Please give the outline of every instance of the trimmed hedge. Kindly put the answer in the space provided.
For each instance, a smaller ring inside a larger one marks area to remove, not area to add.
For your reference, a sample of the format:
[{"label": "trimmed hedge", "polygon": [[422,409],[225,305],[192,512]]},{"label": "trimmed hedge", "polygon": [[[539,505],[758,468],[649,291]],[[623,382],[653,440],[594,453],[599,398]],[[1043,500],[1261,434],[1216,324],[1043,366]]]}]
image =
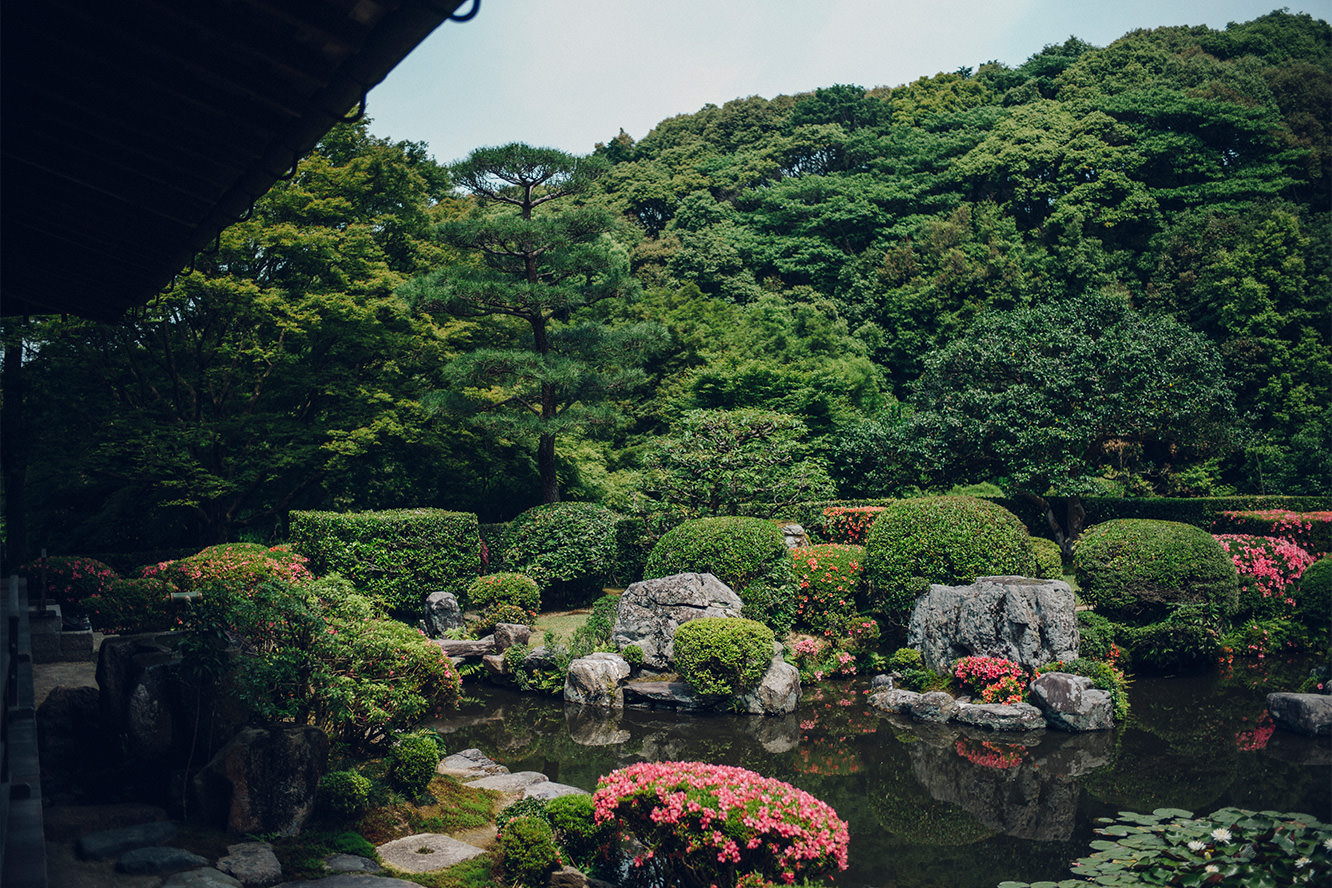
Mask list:
[{"label": "trimmed hedge", "polygon": [[1226,550],[1210,533],[1196,526],[1176,522],[1141,519],[1121,519],[1090,526],[1074,550],[1074,571],[1083,599],[1108,619],[1140,627],[1164,619],[1177,605],[1201,604],[1220,617],[1234,612],[1238,605],[1238,574]]},{"label": "trimmed hedge", "polygon": [[917,596],[928,582],[955,585],[974,582],[979,576],[1002,575],[1032,576],[1038,569],[1029,533],[1015,515],[992,502],[968,496],[946,496],[898,500],[884,510],[870,528],[867,544],[865,574],[873,603],[891,618],[905,622]]},{"label": "trimmed hedge", "polygon": [[[1228,497],[1171,498],[1161,497],[1084,497],[1081,501],[1086,513],[1084,526],[1089,527],[1106,521],[1132,518],[1175,521],[1210,530],[1215,528],[1232,526],[1225,523],[1224,512],[1277,509],[1304,512],[1332,510],[1332,496],[1310,496],[1245,495]],[[1033,534],[1048,533],[1048,528],[1044,516],[1034,504],[1023,498],[996,498],[992,501],[1010,510],[1020,518]],[[1067,497],[1046,497],[1056,516],[1063,516],[1066,512]],[[1236,528],[1236,532],[1253,532]]]},{"label": "trimmed hedge", "polygon": [[388,763],[388,778],[391,784],[401,792],[413,798],[423,794],[434,777],[441,758],[441,751],[434,737],[425,733],[403,735],[396,745],[391,748],[386,758]]},{"label": "trimmed hedge", "polygon": [[1036,577],[1044,579],[1060,579],[1063,574],[1062,552],[1058,544],[1051,540],[1040,537],[1032,537],[1031,541],[1037,566]]},{"label": "trimmed hedge", "polygon": [[480,544],[477,518],[474,514],[431,509],[413,509],[354,513],[292,512],[290,520],[291,537],[297,550],[309,558],[311,569],[317,574],[339,573],[357,588],[379,599],[394,615],[414,622],[421,614],[424,597],[433,591],[447,591],[463,597],[469,583],[477,576],[480,566]]},{"label": "trimmed hedge", "polygon": [[1296,511],[1274,509],[1225,512],[1216,521],[1212,531],[1216,533],[1251,534],[1290,540],[1317,557],[1332,553],[1332,511]]},{"label": "trimmed hedge", "polygon": [[87,615],[93,628],[105,633],[131,634],[166,630],[175,627],[177,620],[171,594],[171,588],[164,580],[149,578],[113,580],[106,594],[94,594],[77,603],[79,612]]},{"label": "trimmed hedge", "polygon": [[539,586],[545,598],[575,605],[599,595],[615,572],[617,553],[616,516],[604,507],[589,503],[560,502],[537,506],[522,513],[510,523],[502,560],[507,569],[531,577]]},{"label": "trimmed hedge", "polygon": [[514,605],[527,611],[540,612],[540,591],[535,581],[525,575],[511,572],[502,572],[479,577],[472,581],[467,588],[465,606],[472,609],[481,610],[496,604],[505,604]]},{"label": "trimmed hedge", "polygon": [[793,565],[780,527],[774,522],[757,518],[731,517],[713,517],[688,520],[665,534],[653,549],[644,571],[644,579],[653,579],[687,572],[711,573],[734,590],[744,602],[744,616],[764,623],[779,632],[785,632],[793,621],[795,603]]},{"label": "trimmed hedge", "polygon": [[1307,568],[1297,582],[1295,618],[1319,636],[1327,636],[1332,630],[1332,557],[1324,557]]},{"label": "trimmed hedge", "polygon": [[771,629],[759,622],[745,618],[701,617],[680,624],[673,638],[673,661],[680,674],[693,689],[703,696],[716,697],[744,694],[756,687],[766,671],[773,656],[774,633]]}]

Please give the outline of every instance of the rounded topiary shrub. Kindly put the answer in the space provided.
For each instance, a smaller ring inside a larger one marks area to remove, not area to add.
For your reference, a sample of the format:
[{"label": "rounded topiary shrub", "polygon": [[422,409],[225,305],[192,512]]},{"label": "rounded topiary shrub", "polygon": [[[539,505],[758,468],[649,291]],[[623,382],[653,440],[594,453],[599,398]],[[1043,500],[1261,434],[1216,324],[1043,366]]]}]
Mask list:
[{"label": "rounded topiary shrub", "polygon": [[545,885],[549,876],[558,866],[558,854],[551,825],[544,818],[535,816],[518,816],[508,821],[498,837],[504,871],[515,883],[532,888],[538,888]]},{"label": "rounded topiary shrub", "polygon": [[393,786],[405,794],[414,797],[421,795],[434,777],[441,758],[440,749],[434,737],[426,733],[404,735],[388,754],[388,779]]},{"label": "rounded topiary shrub", "polygon": [[1074,552],[1074,571],[1083,599],[1112,621],[1141,626],[1161,620],[1180,604],[1200,604],[1219,616],[1235,612],[1238,600],[1238,573],[1228,553],[1209,532],[1184,523],[1146,519],[1117,519],[1094,525],[1085,532]]},{"label": "rounded topiary shrub", "polygon": [[1295,618],[1317,633],[1326,634],[1332,631],[1332,557],[1324,557],[1308,567],[1299,578],[1296,589],[1295,600]]},{"label": "rounded topiary shrub", "polygon": [[673,661],[680,674],[693,689],[705,696],[721,696],[747,693],[757,685],[766,671],[773,656],[774,635],[771,629],[759,622],[743,618],[703,617],[686,622],[677,629],[673,641]]},{"label": "rounded topiary shrub", "polygon": [[345,770],[329,772],[320,779],[317,798],[324,809],[335,816],[344,817],[355,817],[364,812],[368,805],[371,783],[369,779],[354,771]]},{"label": "rounded topiary shrub", "polygon": [[615,822],[597,823],[592,796],[587,794],[571,794],[551,799],[546,805],[545,816],[556,834],[560,846],[566,850],[580,868],[599,865],[609,861],[618,831]]},{"label": "rounded topiary shrub", "polygon": [[903,499],[888,506],[870,528],[868,533],[865,571],[872,602],[891,618],[904,622],[909,616],[916,597],[930,582],[953,585],[972,583],[980,576],[1018,575],[1030,576],[1038,570],[1029,533],[1016,515],[993,503],[965,495]]},{"label": "rounded topiary shrub", "polygon": [[644,575],[645,580],[683,573],[711,573],[737,593],[743,602],[745,616],[763,622],[779,632],[786,632],[793,618],[795,601],[792,563],[782,531],[775,523],[758,518],[714,517],[686,521],[665,534],[650,553]]},{"label": "rounded topiary shrub", "polygon": [[482,611],[493,604],[507,604],[519,607],[527,611],[538,612],[540,608],[540,591],[536,582],[526,575],[512,572],[502,572],[479,577],[468,586],[466,593],[466,607]]},{"label": "rounded topiary shrub", "polygon": [[1037,567],[1036,576],[1042,579],[1060,579],[1063,574],[1062,552],[1058,543],[1044,538],[1034,537],[1031,540]]},{"label": "rounded topiary shrub", "polygon": [[606,508],[590,503],[561,503],[537,506],[519,515],[509,526],[503,562],[508,569],[528,576],[538,584],[545,598],[570,604],[583,602],[601,593],[608,580],[614,573],[617,555],[616,516]]}]

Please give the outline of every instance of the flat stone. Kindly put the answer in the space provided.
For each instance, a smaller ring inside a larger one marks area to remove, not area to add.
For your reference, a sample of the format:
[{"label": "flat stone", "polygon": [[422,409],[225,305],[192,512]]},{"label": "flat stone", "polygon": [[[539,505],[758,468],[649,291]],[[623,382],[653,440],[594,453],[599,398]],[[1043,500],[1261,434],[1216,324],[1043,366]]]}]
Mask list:
[{"label": "flat stone", "polygon": [[469,787],[498,791],[503,793],[518,794],[523,792],[532,785],[548,781],[547,776],[539,772],[529,771],[524,771],[507,774],[500,774],[469,781],[464,784]]},{"label": "flat stone", "polygon": [[210,867],[175,873],[167,877],[160,888],[242,888],[242,883],[233,877]]},{"label": "flat stone", "polygon": [[907,690],[888,687],[873,691],[868,698],[868,703],[873,707],[882,711],[894,713],[909,714],[911,707],[915,705],[920,697],[920,693]]},{"label": "flat stone", "polygon": [[954,722],[999,732],[1043,730],[1046,726],[1046,720],[1039,709],[1029,704],[1020,702],[1013,704],[981,704],[959,703],[953,715]]},{"label": "flat stone", "polygon": [[1315,736],[1332,734],[1332,696],[1320,694],[1305,694],[1285,692],[1278,692],[1267,695],[1267,708],[1278,726],[1300,733]]},{"label": "flat stone", "polygon": [[640,680],[623,683],[626,706],[636,708],[666,708],[687,711],[695,711],[707,708],[687,683],[681,682]]},{"label": "flat stone", "polygon": [[[424,833],[395,840],[378,846],[377,851],[382,860],[387,864],[405,872],[422,873],[439,870],[487,853],[482,849],[442,834]],[[378,879],[378,877],[355,874],[356,878]],[[325,885],[328,880],[319,880],[311,884]],[[378,881],[370,883],[378,888]]]},{"label": "flat stone", "polygon": [[371,859],[356,855],[341,853],[332,855],[324,862],[325,869],[334,873],[379,873],[383,871],[382,867]]},{"label": "flat stone", "polygon": [[138,825],[91,833],[80,838],[76,844],[76,853],[81,859],[90,860],[104,859],[116,856],[131,849],[157,845],[173,840],[179,832],[175,824],[167,821],[157,821]]},{"label": "flat stone", "polygon": [[437,771],[450,776],[476,778],[500,774],[509,774],[509,769],[505,766],[495,762],[476,748],[469,748],[446,757],[438,764]]},{"label": "flat stone", "polygon": [[184,849],[169,847],[143,847],[130,850],[121,855],[116,864],[116,872],[134,875],[160,875],[188,869],[195,869],[207,866],[208,862],[205,858]]},{"label": "flat stone", "polygon": [[524,789],[524,798],[534,798],[546,800],[569,795],[585,795],[590,794],[585,790],[569,785],[548,781],[533,784]]},{"label": "flat stone", "polygon": [[270,844],[262,842],[249,842],[228,845],[228,854],[217,861],[216,868],[235,877],[246,886],[267,886],[280,881],[282,877],[281,865]]},{"label": "flat stone", "polygon": [[932,691],[921,694],[909,707],[909,712],[913,719],[930,722],[945,723],[951,720],[957,706],[956,700],[948,694],[942,691]]},{"label": "flat stone", "polygon": [[434,640],[448,657],[475,658],[494,652],[494,636],[491,635],[481,639],[440,639]]}]

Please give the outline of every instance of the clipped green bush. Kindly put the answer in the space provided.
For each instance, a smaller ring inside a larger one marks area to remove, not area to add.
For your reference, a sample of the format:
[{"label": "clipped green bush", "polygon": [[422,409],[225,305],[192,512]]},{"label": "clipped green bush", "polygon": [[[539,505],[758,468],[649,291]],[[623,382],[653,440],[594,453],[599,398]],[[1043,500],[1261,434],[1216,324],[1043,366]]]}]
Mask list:
[{"label": "clipped green bush", "polygon": [[771,629],[759,622],[743,618],[704,617],[688,621],[677,628],[673,641],[673,661],[680,674],[693,689],[704,696],[722,696],[743,694],[753,689],[762,678],[772,658],[774,635]]},{"label": "clipped green bush", "polygon": [[371,783],[369,779],[354,771],[348,770],[328,772],[320,780],[318,790],[318,799],[321,806],[328,812],[338,817],[353,818],[364,812],[368,806]]},{"label": "clipped green bush", "polygon": [[1297,581],[1295,618],[1316,634],[1325,636],[1332,632],[1332,557],[1324,557],[1307,568]]},{"label": "clipped green bush", "polygon": [[690,572],[711,573],[737,593],[744,604],[744,616],[764,623],[781,634],[788,630],[794,617],[795,599],[793,565],[781,529],[774,523],[763,519],[736,517],[713,517],[686,521],[665,534],[652,550],[643,577],[649,579]]},{"label": "clipped green bush", "polygon": [[171,598],[171,588],[165,581],[158,579],[114,579],[104,594],[96,593],[78,602],[77,610],[87,616],[93,628],[101,632],[126,634],[161,631],[174,627],[177,620]]},{"label": "clipped green bush", "polygon": [[1077,617],[1080,639],[1078,648],[1080,657],[1089,659],[1100,660],[1110,659],[1115,650],[1115,624],[1103,616],[1094,612],[1085,610],[1077,612]]},{"label": "clipped green bush", "polygon": [[524,574],[536,581],[546,599],[570,604],[581,603],[600,593],[615,572],[617,555],[616,516],[604,507],[589,503],[560,502],[537,506],[521,514],[510,523],[502,561],[507,569]]},{"label": "clipped green bush", "polygon": [[1211,616],[1202,605],[1190,605],[1179,608],[1164,620],[1141,627],[1120,626],[1117,631],[1120,645],[1125,648],[1135,671],[1162,674],[1188,673],[1201,671],[1211,667],[1216,661],[1222,647],[1222,635]]},{"label": "clipped green bush", "polygon": [[253,543],[229,543],[206,548],[194,555],[145,567],[142,571],[143,578],[160,579],[181,592],[223,589],[234,595],[251,595],[264,583],[278,582],[300,585],[314,579],[305,557],[284,546],[269,547]]},{"label": "clipped green bush", "polygon": [[1238,608],[1238,573],[1224,547],[1208,532],[1191,525],[1146,519],[1124,519],[1105,522],[1088,529],[1074,550],[1074,572],[1084,600],[1109,619],[1130,625],[1142,626],[1163,620],[1176,606],[1199,603],[1218,616],[1230,615]]},{"label": "clipped green bush", "polygon": [[971,583],[981,576],[1008,575],[1031,576],[1038,569],[1027,528],[1010,511],[984,500],[961,495],[900,500],[888,505],[871,526],[867,537],[865,574],[873,604],[892,619],[906,621],[917,596],[929,582],[954,585]]},{"label": "clipped green bush", "polygon": [[461,597],[480,568],[480,546],[477,518],[473,514],[431,509],[412,509],[388,511],[345,513],[303,511],[290,513],[290,534],[296,550],[308,558],[315,574],[338,573],[350,581],[360,590],[379,599],[392,614],[413,623],[420,617],[424,595],[445,590]]},{"label": "clipped green bush", "polygon": [[1041,537],[1032,537],[1031,541],[1037,566],[1036,577],[1043,579],[1060,579],[1063,575],[1062,552],[1058,543]]},{"label": "clipped green bush", "polygon": [[517,818],[529,816],[547,820],[545,811],[548,800],[532,797],[518,800],[508,805],[499,811],[495,818],[495,824],[498,831],[503,832],[509,821]]},{"label": "clipped green bush", "polygon": [[433,735],[422,733],[404,735],[390,750],[387,756],[389,782],[404,795],[415,798],[424,793],[435,773],[441,758],[441,751]]},{"label": "clipped green bush", "polygon": [[533,611],[527,610],[517,605],[502,603],[493,603],[481,611],[469,628],[469,634],[477,639],[493,633],[498,623],[506,623],[533,626],[538,615]]},{"label": "clipped green bush", "polygon": [[540,608],[540,592],[536,582],[523,574],[510,572],[502,572],[479,577],[468,586],[466,593],[465,606],[472,609],[482,610],[494,604],[508,604],[517,606],[527,611],[538,612]]},{"label": "clipped green bush", "polygon": [[615,823],[610,822],[596,823],[592,796],[585,794],[571,794],[551,799],[546,803],[545,816],[555,832],[558,843],[581,868],[607,860],[611,850],[611,845],[618,833]]},{"label": "clipped green bush", "polygon": [[528,888],[543,888],[549,876],[558,866],[558,854],[551,825],[542,817],[520,816],[512,819],[504,827],[498,838],[503,869],[514,882]]}]

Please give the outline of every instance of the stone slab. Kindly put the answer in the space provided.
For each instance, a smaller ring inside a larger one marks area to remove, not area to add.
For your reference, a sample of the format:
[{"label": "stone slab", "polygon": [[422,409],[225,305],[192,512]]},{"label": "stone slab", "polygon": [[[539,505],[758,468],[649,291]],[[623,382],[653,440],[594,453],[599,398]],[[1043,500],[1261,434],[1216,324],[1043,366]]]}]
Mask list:
[{"label": "stone slab", "polygon": [[116,872],[134,875],[160,875],[190,869],[206,867],[208,862],[205,858],[184,849],[169,847],[143,847],[130,850],[120,856],[116,865]]},{"label": "stone slab", "polygon": [[181,872],[168,876],[160,888],[243,888],[242,883],[230,875],[225,874],[214,868],[209,867]]},{"label": "stone slab", "polygon": [[690,711],[701,710],[706,708],[686,682],[655,681],[629,681],[622,686],[625,696],[625,706],[633,708],[666,708]]},{"label": "stone slab", "polygon": [[219,859],[216,864],[217,869],[238,878],[248,888],[271,885],[281,880],[282,876],[281,865],[270,844],[263,842],[247,842],[229,845],[227,855]]},{"label": "stone slab", "polygon": [[476,748],[470,748],[445,757],[436,768],[439,773],[457,777],[477,778],[499,774],[509,774],[509,768],[494,761]]},{"label": "stone slab", "polygon": [[[424,833],[395,840],[378,846],[377,852],[385,864],[406,872],[421,873],[437,871],[487,853],[482,849],[441,834]],[[321,879],[311,884],[325,885],[328,879]],[[363,876],[369,879],[379,879],[374,876]],[[358,879],[364,874],[353,874]],[[378,886],[379,881],[368,883]]]},{"label": "stone slab", "polygon": [[526,771],[507,774],[499,774],[468,781],[464,785],[469,787],[496,791],[504,793],[515,794],[523,793],[531,786],[548,781],[547,776],[539,772]]},{"label": "stone slab", "polygon": [[585,795],[590,794],[585,790],[570,785],[547,781],[533,784],[524,789],[524,798],[534,798],[546,800],[569,795]]},{"label": "stone slab", "polygon": [[1268,694],[1266,700],[1268,709],[1277,725],[1306,735],[1321,736],[1332,734],[1332,696],[1320,694],[1308,694],[1280,692]]},{"label": "stone slab", "polygon": [[175,824],[167,821],[157,821],[148,823],[91,833],[81,837],[77,842],[75,848],[77,855],[82,859],[89,860],[104,859],[116,856],[131,849],[157,845],[170,841],[176,837],[178,830]]},{"label": "stone slab", "polygon": [[282,883],[274,888],[297,888],[297,886],[315,886],[315,888],[421,888],[417,883],[401,879],[361,873],[345,873],[307,881],[294,881]]},{"label": "stone slab", "polygon": [[368,858],[357,855],[341,853],[332,855],[326,860],[324,865],[326,870],[333,873],[379,873],[383,871],[379,864]]}]

